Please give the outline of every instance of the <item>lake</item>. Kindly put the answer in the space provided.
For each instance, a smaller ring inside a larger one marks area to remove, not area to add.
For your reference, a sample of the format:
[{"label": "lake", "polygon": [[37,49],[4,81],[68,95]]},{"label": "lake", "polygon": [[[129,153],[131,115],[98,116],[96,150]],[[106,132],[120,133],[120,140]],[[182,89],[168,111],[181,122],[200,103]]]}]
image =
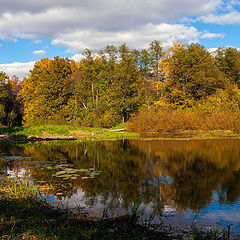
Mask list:
[{"label": "lake", "polygon": [[145,208],[143,218],[147,219],[151,211],[155,210],[156,216],[161,215],[161,221],[172,226],[184,227],[194,222],[202,224],[215,224],[226,225],[233,224],[234,232],[240,233],[240,140],[229,139],[213,140],[176,140],[132,139],[130,140],[104,140],[43,142],[31,144],[0,144],[0,172],[1,178],[16,176],[25,176],[33,182],[42,186],[43,192],[50,202],[56,206],[73,208],[80,207],[92,217],[101,218],[103,214],[110,216],[115,216],[123,214],[129,211],[134,202],[141,202],[141,208]]}]

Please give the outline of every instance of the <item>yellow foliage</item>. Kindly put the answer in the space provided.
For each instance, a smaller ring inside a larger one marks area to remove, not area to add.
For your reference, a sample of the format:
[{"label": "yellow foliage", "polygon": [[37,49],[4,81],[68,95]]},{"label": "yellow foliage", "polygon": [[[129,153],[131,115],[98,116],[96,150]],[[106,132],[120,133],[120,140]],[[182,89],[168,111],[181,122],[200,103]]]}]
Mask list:
[{"label": "yellow foliage", "polygon": [[179,90],[175,88],[169,88],[165,95],[159,98],[159,100],[155,102],[155,105],[159,108],[163,108],[161,107],[167,108],[165,107],[176,109],[186,109],[184,108],[192,107],[194,103],[194,99],[189,96],[182,91]]},{"label": "yellow foliage", "polygon": [[211,114],[212,113],[231,112],[235,112],[239,111],[240,107],[240,90],[236,87],[238,86],[231,86],[225,90],[221,89],[217,90],[216,93],[197,103],[196,104],[193,109],[195,111]]}]

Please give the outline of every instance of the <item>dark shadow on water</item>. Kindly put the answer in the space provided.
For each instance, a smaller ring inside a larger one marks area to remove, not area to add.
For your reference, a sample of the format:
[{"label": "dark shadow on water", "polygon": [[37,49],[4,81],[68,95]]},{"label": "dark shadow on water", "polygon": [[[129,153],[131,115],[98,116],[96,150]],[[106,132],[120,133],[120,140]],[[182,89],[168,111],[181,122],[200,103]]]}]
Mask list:
[{"label": "dark shadow on water", "polygon": [[151,231],[145,227],[138,225],[132,223],[130,216],[124,216],[113,219],[109,219],[100,221],[96,221],[85,218],[86,217],[80,218],[66,210],[52,209],[47,203],[38,201],[31,199],[24,200],[1,198],[0,201],[0,217],[1,221],[0,226],[0,237],[10,237],[7,239],[22,239],[23,236],[36,236],[42,239],[169,239],[165,233]]}]

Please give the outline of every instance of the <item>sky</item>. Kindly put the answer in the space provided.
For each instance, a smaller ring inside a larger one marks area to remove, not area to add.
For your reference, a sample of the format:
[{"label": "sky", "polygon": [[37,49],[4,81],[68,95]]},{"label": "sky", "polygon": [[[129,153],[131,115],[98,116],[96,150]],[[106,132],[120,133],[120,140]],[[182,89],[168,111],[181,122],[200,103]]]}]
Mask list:
[{"label": "sky", "polygon": [[239,34],[240,30],[240,0],[125,0],[20,0],[0,0],[0,71],[6,72],[9,76],[16,75],[22,78],[26,76],[36,61],[44,57],[52,58],[55,56],[68,57],[78,61],[81,57],[81,53],[87,48],[95,52],[102,49],[107,45],[113,44],[117,46],[125,42],[129,47],[138,49],[147,48],[149,43],[154,40],[159,40],[165,48],[170,46],[173,41],[180,40],[188,43],[197,42],[212,50],[218,47],[231,47],[240,48]]}]

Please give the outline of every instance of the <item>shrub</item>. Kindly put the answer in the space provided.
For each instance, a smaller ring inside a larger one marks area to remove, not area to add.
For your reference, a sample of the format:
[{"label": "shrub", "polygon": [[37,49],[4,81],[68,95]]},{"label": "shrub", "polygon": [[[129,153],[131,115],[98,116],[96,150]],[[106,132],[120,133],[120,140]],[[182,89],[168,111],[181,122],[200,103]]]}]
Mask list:
[{"label": "shrub", "polygon": [[202,128],[203,123],[203,119],[201,115],[197,113],[186,110],[166,110],[162,111],[152,110],[150,111],[144,110],[139,113],[132,116],[126,127],[128,128],[126,129],[131,131],[146,132],[172,131],[181,130],[193,130],[197,129]]},{"label": "shrub", "polygon": [[240,132],[240,111],[234,112],[228,112],[207,114],[205,113],[199,113],[195,111],[187,110],[163,110],[165,111],[157,110],[152,110],[148,111],[143,109],[141,112],[132,116],[126,126],[126,129],[130,131],[143,132],[153,132],[170,131],[193,130],[229,130],[237,132]]}]

